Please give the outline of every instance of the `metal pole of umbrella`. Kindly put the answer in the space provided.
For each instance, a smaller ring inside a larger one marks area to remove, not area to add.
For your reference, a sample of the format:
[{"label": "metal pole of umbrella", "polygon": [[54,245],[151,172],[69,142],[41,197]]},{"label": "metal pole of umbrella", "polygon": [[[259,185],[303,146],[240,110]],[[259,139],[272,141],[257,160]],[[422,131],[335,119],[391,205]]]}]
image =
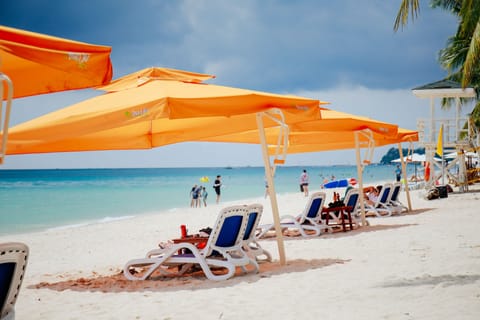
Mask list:
[{"label": "metal pole of umbrella", "polygon": [[274,183],[273,174],[273,170],[271,169],[270,160],[268,153],[268,149],[265,132],[263,121],[263,113],[257,113],[257,124],[262,150],[262,154],[264,162],[265,172],[265,176],[267,180],[269,197],[270,199],[275,229],[278,250],[279,256],[280,265],[285,265],[286,263],[285,251],[282,232],[280,226],[280,219],[278,205]]},{"label": "metal pole of umbrella", "polygon": [[[10,78],[4,74],[0,72],[0,95],[2,99],[0,106],[0,132],[2,135],[2,141],[0,147],[0,165],[3,164],[7,149],[8,133],[9,121],[10,117],[11,107],[13,96],[13,84]],[[5,117],[2,125],[3,109],[3,95],[4,97],[3,91],[4,87],[3,82],[5,82],[7,87],[7,95],[6,104]]]},{"label": "metal pole of umbrella", "polygon": [[415,168],[415,183],[417,183],[417,179],[418,175],[417,170],[417,162],[416,160],[413,164]]},{"label": "metal pole of umbrella", "polygon": [[363,167],[361,163],[360,145],[359,140],[359,132],[355,130],[354,134],[355,142],[356,157],[357,167],[357,171],[359,190],[359,197],[361,214],[362,226],[366,226],[367,224],[366,220],[364,199],[363,186]]},{"label": "metal pole of umbrella", "polygon": [[[405,160],[403,156],[403,152],[401,143],[398,143],[399,154],[401,163],[403,178],[404,176],[405,193],[406,191],[408,206],[408,211],[410,212],[412,209],[411,201],[410,196],[408,183],[408,179],[406,171],[406,165]],[[417,177],[416,168],[416,161],[415,164],[415,177]]]},{"label": "metal pole of umbrella", "polygon": [[442,122],[441,127],[441,133],[439,137],[440,141],[441,158],[442,168],[441,166],[442,174],[442,186],[445,186],[445,162],[443,146],[444,136],[444,127]]}]

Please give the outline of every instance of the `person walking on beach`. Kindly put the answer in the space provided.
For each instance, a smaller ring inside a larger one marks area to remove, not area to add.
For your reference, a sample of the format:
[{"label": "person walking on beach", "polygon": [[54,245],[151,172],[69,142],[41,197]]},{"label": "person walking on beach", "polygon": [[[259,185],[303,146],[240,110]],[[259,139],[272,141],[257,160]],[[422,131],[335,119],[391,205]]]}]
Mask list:
[{"label": "person walking on beach", "polygon": [[300,191],[304,193],[305,197],[308,197],[309,192],[308,189],[309,181],[309,177],[306,170],[304,169],[300,177]]},{"label": "person walking on beach", "polygon": [[397,165],[395,170],[396,180],[397,182],[401,181],[401,170],[399,165]]},{"label": "person walking on beach", "polygon": [[197,207],[198,203],[198,199],[199,195],[198,190],[198,186],[195,184],[192,188],[190,192],[191,202],[190,206],[193,207]]},{"label": "person walking on beach", "polygon": [[213,187],[215,191],[217,196],[216,197],[216,203],[218,204],[220,200],[221,190],[222,183],[221,182],[221,176],[219,175],[217,175],[216,179],[215,179]]},{"label": "person walking on beach", "polygon": [[207,206],[207,202],[208,192],[207,192],[205,187],[202,188],[202,193],[203,203],[206,208]]}]

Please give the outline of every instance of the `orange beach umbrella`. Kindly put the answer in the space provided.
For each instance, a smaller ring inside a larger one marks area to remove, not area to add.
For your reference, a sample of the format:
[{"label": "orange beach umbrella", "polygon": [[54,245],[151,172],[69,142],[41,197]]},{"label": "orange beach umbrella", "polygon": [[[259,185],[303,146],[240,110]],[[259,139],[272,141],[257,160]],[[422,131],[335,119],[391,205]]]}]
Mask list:
[{"label": "orange beach umbrella", "polygon": [[[0,26],[0,71],[10,78],[14,86],[13,98],[23,97],[54,92],[92,87],[108,83],[112,76],[112,67],[110,58],[111,48],[106,46],[99,46],[27,31],[8,27]],[[6,99],[5,93],[2,99]]]},{"label": "orange beach umbrella", "polygon": [[[282,110],[286,124],[313,119],[320,119],[320,110],[319,105],[323,103],[317,100],[202,83],[201,80],[214,77],[202,74],[183,73],[179,70],[153,68],[140,71],[138,77],[126,76],[102,88],[112,91],[18,125],[10,129],[10,139],[7,154],[104,150],[146,149],[179,142],[195,141],[214,136],[231,134],[257,128],[256,113],[274,108]],[[278,125],[267,117],[265,127]]]},{"label": "orange beach umbrella", "polygon": [[[293,134],[291,140],[292,142],[288,149],[288,153],[299,153],[310,152],[327,151],[347,149],[355,149],[355,142],[354,131],[350,132],[343,131],[345,132],[321,132],[315,133],[309,132]],[[375,132],[370,135],[362,135],[358,136],[360,148],[366,147],[373,141],[375,147],[377,147],[404,142],[413,142],[418,141],[418,132],[402,128],[398,128],[397,134],[393,136],[388,136]]]},{"label": "orange beach umbrella", "polygon": [[[375,141],[382,145],[388,141],[392,143],[390,139],[396,139],[398,132],[398,126],[394,124],[388,123],[365,117],[337,111],[329,109],[321,109],[321,119],[310,120],[292,123],[289,127],[288,148],[288,153],[295,153],[295,147],[300,146],[299,152],[323,151],[355,148],[354,132],[369,129],[375,136]],[[220,136],[216,136],[205,139],[203,141],[224,142],[251,143],[259,143],[258,133],[256,129],[230,135]],[[265,129],[266,135],[267,143],[272,144],[276,144],[279,129],[275,127]]]},{"label": "orange beach umbrella", "polygon": [[[76,89],[80,89],[105,84],[111,80],[112,74],[112,67],[110,57],[111,47],[94,45],[27,31],[8,27],[0,26],[0,133],[2,137],[0,144],[0,164],[2,164],[6,153],[8,131],[12,99],[47,93]],[[5,101],[5,113],[3,107]]]}]

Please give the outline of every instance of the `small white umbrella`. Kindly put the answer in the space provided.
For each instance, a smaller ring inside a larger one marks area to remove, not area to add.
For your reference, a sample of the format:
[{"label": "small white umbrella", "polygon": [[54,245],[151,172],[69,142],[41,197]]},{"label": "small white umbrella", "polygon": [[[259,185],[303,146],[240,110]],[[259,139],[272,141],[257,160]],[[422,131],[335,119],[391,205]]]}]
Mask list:
[{"label": "small white umbrella", "polygon": [[[403,161],[408,162],[413,162],[415,163],[422,162],[426,161],[426,157],[423,153],[423,155],[417,153],[413,153],[413,154],[403,157]],[[401,160],[399,157],[398,159],[392,160],[392,162],[401,162]]]},{"label": "small white umbrella", "polygon": [[[413,153],[410,155],[406,155],[408,156],[403,157],[403,161],[407,163],[411,162],[414,163],[415,167],[415,177],[417,177],[417,164],[420,163],[427,161],[426,160],[426,156],[423,154]],[[399,158],[391,161],[393,162],[400,163],[401,161],[401,159]]]}]

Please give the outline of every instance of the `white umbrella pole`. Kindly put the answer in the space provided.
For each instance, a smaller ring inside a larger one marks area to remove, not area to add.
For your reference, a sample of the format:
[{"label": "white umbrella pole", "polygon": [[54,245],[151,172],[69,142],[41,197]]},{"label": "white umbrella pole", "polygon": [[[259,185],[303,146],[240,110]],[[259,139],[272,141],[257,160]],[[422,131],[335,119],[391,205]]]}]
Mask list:
[{"label": "white umbrella pole", "polygon": [[0,96],[3,97],[3,89],[4,87],[3,82],[7,83],[6,84],[7,90],[7,94],[5,116],[4,121],[2,126],[3,105],[3,101],[0,101],[0,132],[2,135],[2,141],[0,147],[0,165],[3,164],[4,159],[6,155],[7,150],[8,132],[11,107],[13,96],[13,84],[10,78],[4,74],[0,72]]},{"label": "white umbrella pole", "polygon": [[285,265],[286,263],[285,251],[282,232],[280,226],[280,221],[279,212],[275,189],[273,176],[273,172],[271,169],[266,139],[263,122],[262,115],[261,113],[257,113],[257,124],[259,132],[259,136],[261,144],[265,170],[265,176],[267,180],[268,186],[269,197],[271,202],[272,213],[274,222],[277,244],[279,256],[280,265]]},{"label": "white umbrella pole", "polygon": [[[407,197],[408,206],[408,210],[409,212],[412,211],[411,199],[410,196],[408,182],[408,178],[406,172],[406,167],[405,160],[403,157],[403,152],[401,143],[398,143],[399,154],[401,162],[402,172],[402,174],[404,178],[405,190]],[[416,172],[415,175],[416,177]]]},{"label": "white umbrella pole", "polygon": [[361,162],[361,158],[359,140],[359,132],[355,131],[354,133],[355,141],[356,157],[357,167],[357,171],[359,190],[359,194],[360,206],[361,212],[362,226],[366,226],[367,225],[366,220],[364,199],[363,186],[363,171]]},{"label": "white umbrella pole", "polygon": [[440,138],[441,140],[441,141],[442,157],[441,156],[442,165],[441,170],[442,168],[442,186],[445,186],[445,178],[444,180],[445,174],[445,168],[444,149],[443,145],[444,137],[443,122],[441,126],[442,130],[442,134]]}]

